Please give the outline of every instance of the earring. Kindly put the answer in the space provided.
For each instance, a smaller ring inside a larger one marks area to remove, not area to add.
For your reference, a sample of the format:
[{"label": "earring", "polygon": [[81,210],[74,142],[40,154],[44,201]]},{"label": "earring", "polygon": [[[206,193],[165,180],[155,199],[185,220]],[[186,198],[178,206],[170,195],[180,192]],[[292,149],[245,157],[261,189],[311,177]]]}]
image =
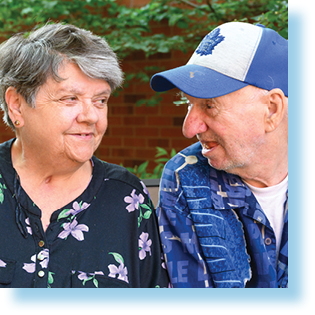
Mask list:
[{"label": "earring", "polygon": [[16,126],[20,125],[20,121],[19,120],[15,120],[14,123]]}]

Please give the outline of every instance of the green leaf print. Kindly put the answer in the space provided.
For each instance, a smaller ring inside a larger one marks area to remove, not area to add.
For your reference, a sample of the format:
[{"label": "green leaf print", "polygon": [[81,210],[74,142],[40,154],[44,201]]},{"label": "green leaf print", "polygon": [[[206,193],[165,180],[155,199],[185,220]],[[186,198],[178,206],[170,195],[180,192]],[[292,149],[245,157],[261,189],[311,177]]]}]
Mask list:
[{"label": "green leaf print", "polygon": [[[146,204],[139,204],[139,212],[138,223],[138,227],[139,227],[141,222],[143,218],[145,219],[149,219],[151,215],[152,211],[152,209]],[[142,209],[147,210],[143,215],[142,210]]]},{"label": "green leaf print", "polygon": [[[0,203],[2,204],[4,201],[4,190],[7,189],[5,185],[6,184],[1,184],[0,182]],[[0,177],[1,178],[2,178],[1,174]]]},{"label": "green leaf print", "polygon": [[93,279],[93,284],[94,284],[97,289],[98,287],[98,282],[96,278]]},{"label": "green leaf print", "polygon": [[[84,286],[86,282],[89,281],[95,277],[93,276],[91,277],[87,278],[89,279],[84,279],[82,283]],[[94,282],[94,281],[93,280],[93,282]]]},{"label": "green leaf print", "polygon": [[60,219],[68,217],[69,213],[66,212],[68,212],[72,209],[65,209],[62,211],[61,212],[58,216],[57,221],[61,220]]},{"label": "green leaf print", "polygon": [[115,262],[122,263],[124,264],[124,260],[122,256],[120,254],[112,252],[110,252],[108,253],[113,255],[115,260],[117,261]]},{"label": "green leaf print", "polygon": [[152,212],[150,211],[148,211],[144,213],[143,218],[145,219],[149,219]]},{"label": "green leaf print", "polygon": [[48,275],[48,288],[51,288],[51,284],[54,282],[53,275],[56,273],[51,272],[49,272]]}]

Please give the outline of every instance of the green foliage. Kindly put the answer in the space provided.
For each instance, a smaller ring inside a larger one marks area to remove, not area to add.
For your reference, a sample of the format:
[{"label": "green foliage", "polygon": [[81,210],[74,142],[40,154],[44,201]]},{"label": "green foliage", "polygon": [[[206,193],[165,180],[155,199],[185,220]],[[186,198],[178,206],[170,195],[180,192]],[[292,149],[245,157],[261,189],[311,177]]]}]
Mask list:
[{"label": "green foliage", "polygon": [[153,173],[148,173],[147,169],[149,162],[150,161],[146,161],[138,166],[134,166],[133,168],[129,167],[125,168],[138,177],[142,179],[160,178],[165,164],[169,159],[176,155],[176,151],[173,148],[169,154],[165,149],[160,147],[156,147],[157,152],[155,156],[155,160],[154,161],[156,165],[153,171]]},{"label": "green foliage", "polygon": [[[166,53],[176,50],[187,52],[194,49],[203,37],[216,26],[224,22],[236,20],[261,23],[278,31],[287,39],[288,33],[288,0],[226,0],[222,1],[216,0],[152,0],[145,6],[137,8],[120,5],[114,0],[56,0],[52,1],[46,0],[0,0],[0,38],[4,39],[9,37],[16,32],[29,31],[35,26],[40,26],[50,21],[59,21],[73,24],[79,27],[86,28],[99,35],[104,36],[121,60],[135,52],[142,52],[146,57],[158,53]],[[174,35],[154,32],[154,27],[162,24],[175,28]],[[145,82],[149,82],[148,72],[144,69],[131,76],[127,74],[126,85],[131,78],[135,77]],[[156,101],[146,102],[153,106]]]},{"label": "green foliage", "polygon": [[[34,27],[38,27],[50,21],[69,23],[89,30],[105,38],[121,60],[135,53],[142,53],[145,58],[158,53],[167,53],[178,50],[186,53],[195,49],[203,37],[221,23],[232,21],[243,21],[253,23],[260,23],[277,31],[284,37],[288,39],[288,0],[152,0],[142,7],[138,8],[120,5],[114,0],[11,0],[0,0],[0,40],[3,40],[18,32],[28,32]],[[129,169],[141,178],[157,178],[161,176],[164,163],[176,152],[172,151],[170,155],[163,148],[157,148],[156,166],[152,174],[147,172],[149,161]],[[125,74],[125,88],[134,80],[148,84],[152,73],[164,70],[158,67],[149,67],[142,69],[137,69],[133,72]],[[150,99],[137,100],[136,106],[155,106],[161,102],[161,95],[157,93]],[[174,31],[167,34],[156,32],[154,28],[160,25],[165,25]],[[177,104],[187,103],[185,99],[181,99]],[[0,203],[2,190],[0,186]]]}]

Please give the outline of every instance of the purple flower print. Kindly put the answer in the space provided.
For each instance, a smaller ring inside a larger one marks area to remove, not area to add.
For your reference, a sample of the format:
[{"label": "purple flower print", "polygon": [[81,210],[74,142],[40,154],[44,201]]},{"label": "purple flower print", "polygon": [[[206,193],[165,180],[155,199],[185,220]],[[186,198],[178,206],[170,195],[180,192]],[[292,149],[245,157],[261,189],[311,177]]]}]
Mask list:
[{"label": "purple flower print", "polygon": [[96,275],[103,275],[105,274],[101,271],[97,271],[93,273],[86,273],[81,271],[77,271],[79,272],[78,279],[81,280],[88,280],[92,278]]},{"label": "purple flower print", "polygon": [[141,181],[140,182],[143,188],[143,190],[145,194],[149,195],[149,193],[147,188],[145,184]]},{"label": "purple flower print", "polygon": [[72,215],[72,218],[82,211],[86,209],[91,205],[87,203],[82,201],[79,203],[76,201],[75,201],[72,206],[72,209],[66,209],[62,210],[58,216],[58,220],[57,218],[58,222],[60,219],[68,217],[70,215]]},{"label": "purple flower print", "polygon": [[71,214],[73,215],[77,215],[80,212],[86,209],[91,205],[85,202],[83,202],[83,205],[81,201],[80,204],[76,201],[75,201],[72,206],[74,208],[69,210],[63,215],[67,216]]},{"label": "purple flower print", "polygon": [[124,198],[124,201],[130,204],[125,208],[129,211],[127,212],[131,212],[139,208],[139,204],[142,204],[144,201],[144,197],[142,194],[136,195],[136,190],[134,189],[131,193],[131,195]]},{"label": "purple flower print", "polygon": [[6,267],[6,263],[2,260],[0,258],[0,267],[6,268],[4,267]]},{"label": "purple flower print", "polygon": [[26,230],[27,228],[27,232],[31,235],[32,235],[32,230],[30,226],[30,222],[28,217],[27,219],[26,217],[25,222],[27,225]]},{"label": "purple flower print", "polygon": [[37,258],[40,260],[41,260],[40,264],[42,268],[46,268],[48,267],[49,259],[49,249],[45,249],[43,250],[38,254]]},{"label": "purple flower print", "polygon": [[23,269],[27,272],[30,273],[34,273],[36,268],[36,264],[35,263],[36,259],[36,255],[34,255],[31,257],[31,261],[33,261],[33,263],[24,263],[23,267],[21,268]]},{"label": "purple flower print", "polygon": [[87,273],[80,271],[79,272],[78,279],[82,281],[84,286],[86,282],[90,280],[92,280],[95,287],[98,287],[98,282],[96,278],[95,279],[95,275],[103,275],[105,274],[101,271],[97,271],[93,273]]},{"label": "purple flower print", "polygon": [[62,239],[66,239],[70,234],[79,241],[83,241],[84,240],[84,236],[83,232],[88,232],[89,230],[88,226],[87,226],[84,224],[78,224],[77,220],[75,218],[72,222],[66,223],[63,224],[64,231],[61,232],[58,236],[58,237]]},{"label": "purple flower print", "polygon": [[108,276],[111,277],[116,278],[116,275],[118,275],[118,279],[122,280],[128,283],[128,279],[127,274],[128,274],[127,267],[126,268],[122,262],[118,267],[113,264],[109,265],[108,267],[110,272]]},{"label": "purple flower print", "polygon": [[[49,249],[45,249],[38,253],[37,257],[40,261],[40,266],[41,264],[42,268],[46,268],[48,267],[49,259]],[[24,263],[22,269],[29,273],[34,273],[36,268],[36,254],[31,257],[31,259],[32,263]]]},{"label": "purple flower print", "polygon": [[80,271],[79,272],[78,279],[83,281],[84,280],[89,280],[90,277],[87,275],[87,273]]},{"label": "purple flower print", "polygon": [[143,234],[141,234],[138,242],[139,246],[139,256],[140,260],[143,260],[146,256],[146,252],[150,252],[149,253],[151,257],[151,250],[150,246],[152,245],[152,241],[150,238],[148,241],[149,234],[144,232],[141,233]]},{"label": "purple flower print", "polygon": [[119,279],[128,283],[129,283],[127,273],[128,275],[127,267],[124,266],[124,262],[123,258],[120,254],[116,253],[108,253],[113,255],[115,259],[119,264],[118,268],[116,265],[112,264],[108,265],[108,268],[110,272],[108,275],[109,277],[116,278],[116,275],[118,275],[118,279]]}]

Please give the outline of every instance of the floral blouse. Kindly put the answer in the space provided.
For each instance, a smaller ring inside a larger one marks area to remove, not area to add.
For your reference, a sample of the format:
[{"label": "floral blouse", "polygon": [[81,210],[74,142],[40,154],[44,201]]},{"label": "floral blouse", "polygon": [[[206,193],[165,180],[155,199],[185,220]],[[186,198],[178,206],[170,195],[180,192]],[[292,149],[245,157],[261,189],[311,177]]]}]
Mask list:
[{"label": "floral blouse", "polygon": [[77,199],[52,214],[48,228],[44,233],[40,218],[42,212],[30,199],[21,186],[11,161],[11,146],[14,140],[0,144],[0,287],[16,288],[21,287],[67,287],[83,288],[92,287],[103,288],[116,287],[120,288],[135,287],[168,287],[169,281],[161,253],[161,247],[154,209],[146,188],[142,182],[123,168],[119,166],[103,162],[93,157],[93,175],[88,187]]}]

